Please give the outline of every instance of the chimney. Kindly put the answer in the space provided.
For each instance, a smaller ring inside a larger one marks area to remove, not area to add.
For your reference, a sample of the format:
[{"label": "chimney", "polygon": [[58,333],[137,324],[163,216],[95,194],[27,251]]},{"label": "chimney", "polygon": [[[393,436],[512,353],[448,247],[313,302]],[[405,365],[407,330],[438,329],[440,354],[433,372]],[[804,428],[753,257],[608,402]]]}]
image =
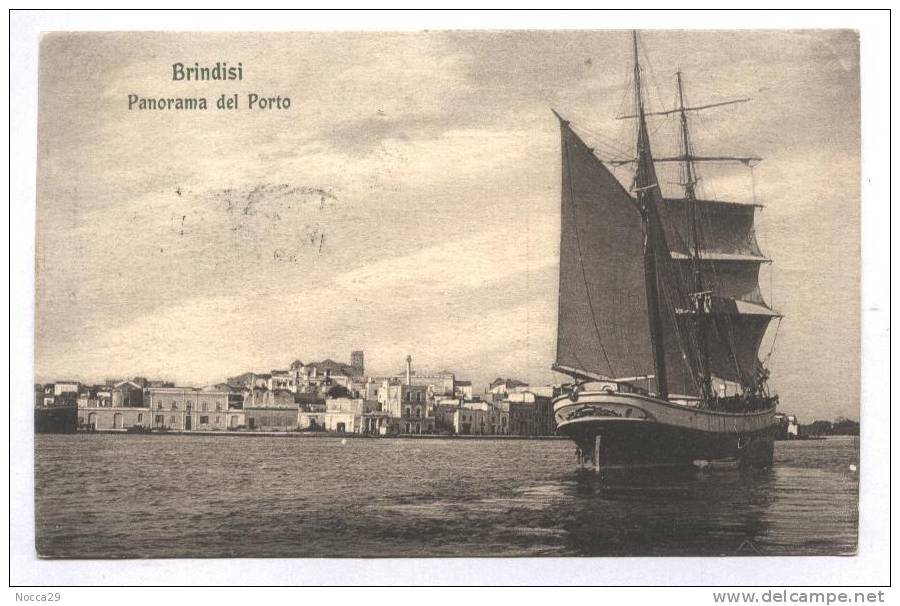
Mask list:
[{"label": "chimney", "polygon": [[407,355],[406,360],[406,378],[405,376],[406,385],[409,386],[411,385],[411,362],[412,360],[411,355]]}]

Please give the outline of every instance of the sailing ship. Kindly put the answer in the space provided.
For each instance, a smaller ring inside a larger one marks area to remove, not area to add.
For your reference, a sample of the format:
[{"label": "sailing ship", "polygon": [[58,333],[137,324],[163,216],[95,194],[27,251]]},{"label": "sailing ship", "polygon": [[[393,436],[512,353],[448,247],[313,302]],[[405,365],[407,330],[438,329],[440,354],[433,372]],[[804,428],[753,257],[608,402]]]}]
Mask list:
[{"label": "sailing ship", "polygon": [[[758,205],[700,198],[697,192],[697,164],[704,161],[754,163],[758,157],[697,156],[691,143],[689,114],[711,108],[747,100],[685,106],[681,72],[677,73],[678,107],[655,112],[646,110],[636,31],[633,35],[634,65],[634,113],[621,118],[636,121],[636,157],[601,160],[573,129],[572,124],[554,111],[560,123],[562,161],[560,266],[557,353],[553,369],[574,378],[553,401],[558,432],[576,441],[580,461],[602,466],[681,465],[701,467],[726,462],[757,467],[771,466],[773,457],[774,417],[778,399],[767,387],[768,373],[758,353],[769,322],[781,316],[764,301],[759,286],[760,264],[769,262],[758,247],[753,226]],[[653,158],[647,123],[655,116],[671,116],[678,124],[680,153],[672,157]],[[681,198],[664,197],[654,166],[663,161],[680,165]],[[633,181],[624,186],[612,172],[618,166],[632,166]]]}]

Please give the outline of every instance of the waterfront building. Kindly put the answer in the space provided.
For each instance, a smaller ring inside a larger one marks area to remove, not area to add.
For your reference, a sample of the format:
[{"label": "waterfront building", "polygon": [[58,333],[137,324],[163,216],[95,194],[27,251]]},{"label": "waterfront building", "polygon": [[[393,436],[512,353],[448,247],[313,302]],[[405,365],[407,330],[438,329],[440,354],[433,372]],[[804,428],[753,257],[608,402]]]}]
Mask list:
[{"label": "waterfront building", "polygon": [[[296,402],[294,393],[287,389],[278,389],[272,390],[257,387],[244,392],[242,415],[243,423],[235,428],[245,427],[250,430],[263,431],[291,431],[299,428],[299,420],[298,413],[301,406]],[[237,415],[236,411],[230,414]]]},{"label": "waterfront building", "polygon": [[74,433],[77,429],[77,419],[76,408],[71,406],[59,407],[53,406],[45,407],[41,406],[34,408],[34,427],[35,433]]},{"label": "waterfront building", "polygon": [[229,409],[226,413],[227,430],[230,431],[245,429],[247,424],[245,411],[242,409]]},{"label": "waterfront building", "polygon": [[186,387],[150,387],[145,390],[144,400],[153,417],[151,422],[153,428],[183,431],[204,430],[223,430],[228,428],[230,422],[228,418],[231,392],[213,388],[201,389]]},{"label": "waterfront building", "polygon": [[325,412],[325,403],[326,399],[315,393],[309,393],[299,392],[294,395],[294,400],[300,410],[307,412]]},{"label": "waterfront building", "polygon": [[81,386],[76,382],[61,382],[63,383],[36,384],[34,398],[34,425],[36,433],[70,433],[76,431],[77,425],[77,403]]},{"label": "waterfront building", "polygon": [[297,425],[299,430],[314,431],[325,431],[326,422],[325,418],[327,414],[323,411],[315,412],[303,410],[302,409],[298,411],[298,418]]},{"label": "waterfront building", "polygon": [[257,431],[293,431],[297,429],[299,425],[299,410],[296,406],[291,408],[279,407],[245,407],[243,413],[245,420],[245,425],[247,429]]},{"label": "waterfront building", "polygon": [[326,400],[325,425],[326,431],[345,433],[362,433],[362,417],[365,412],[365,401],[360,398],[331,398]]},{"label": "waterfront building", "polygon": [[795,439],[799,437],[799,422],[796,416],[783,413],[776,413],[774,418],[775,424],[776,439]]},{"label": "waterfront building", "polygon": [[429,409],[428,411],[423,411],[421,416],[419,416],[419,409],[414,409],[415,413],[408,408],[404,408],[404,415],[398,418],[391,417],[391,428],[393,432],[405,434],[430,434],[435,432],[435,418]]},{"label": "waterfront building", "polygon": [[787,434],[792,438],[797,438],[799,435],[799,423],[797,417],[793,415],[787,415]]},{"label": "waterfront building", "polygon": [[443,398],[435,400],[433,407],[433,415],[435,419],[435,431],[439,433],[455,433],[454,416],[456,412],[460,408],[465,398]]},{"label": "waterfront building", "polygon": [[377,400],[381,405],[382,410],[390,413],[392,417],[421,417],[426,416],[429,405],[428,390],[426,386],[418,385],[408,385],[395,380],[387,380],[382,383],[377,396]]},{"label": "waterfront building", "polygon": [[382,411],[390,414],[392,431],[398,433],[430,433],[434,431],[435,423],[432,406],[429,400],[429,390],[427,386],[421,385],[410,385],[394,380],[385,380],[379,390],[378,399]]},{"label": "waterfront building", "polygon": [[86,406],[78,408],[78,428],[82,430],[109,430],[113,429],[122,430],[138,427],[148,430],[151,426],[151,412],[149,408],[139,407],[110,407]]},{"label": "waterfront building", "polygon": [[464,435],[507,435],[509,431],[509,413],[488,402],[480,401],[462,402],[460,406],[453,414],[453,426],[455,434]]},{"label": "waterfront building", "polygon": [[144,407],[143,390],[138,384],[131,381],[121,381],[111,386],[106,384],[84,387],[78,397],[77,405],[78,409],[77,426],[79,430],[125,430],[131,428],[147,429],[151,427],[151,416],[149,407]]},{"label": "waterfront building", "polygon": [[230,392],[219,390],[214,387],[208,387],[198,391],[197,396],[197,405],[194,409],[185,408],[185,423],[187,428],[198,430],[225,430],[228,426],[228,408]]},{"label": "waterfront building", "polygon": [[389,413],[382,411],[374,410],[369,412],[365,412],[362,416],[361,425],[361,432],[365,434],[374,435],[386,435],[392,431],[392,419]]},{"label": "waterfront building", "polygon": [[35,386],[35,407],[43,408],[76,406],[79,396],[84,390],[79,382],[74,382],[64,381]]},{"label": "waterfront building", "polygon": [[530,436],[548,436],[554,434],[556,427],[552,407],[552,395],[539,395],[533,391],[523,391],[508,394],[504,403],[509,413],[509,426],[511,435]]},{"label": "waterfront building", "polygon": [[[435,429],[435,421],[432,404],[435,385],[429,381],[416,381],[412,368],[412,358],[408,355],[406,359],[406,369],[401,380],[397,377],[385,379],[377,391],[377,399],[381,407],[381,411],[389,414],[391,419],[391,433],[433,433]],[[452,377],[450,383],[450,389],[452,394]]]}]

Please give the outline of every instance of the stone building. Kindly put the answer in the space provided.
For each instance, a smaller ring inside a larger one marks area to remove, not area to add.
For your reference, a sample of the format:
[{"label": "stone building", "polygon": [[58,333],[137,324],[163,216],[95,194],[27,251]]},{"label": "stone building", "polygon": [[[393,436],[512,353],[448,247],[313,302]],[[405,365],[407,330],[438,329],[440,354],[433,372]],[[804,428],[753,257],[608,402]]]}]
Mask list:
[{"label": "stone building", "polygon": [[362,433],[362,418],[365,411],[364,400],[360,398],[331,398],[326,400],[325,425],[326,431],[345,433]]},{"label": "stone building", "polygon": [[298,405],[295,399],[295,394],[286,389],[275,389],[275,390],[259,388],[254,388],[245,392],[244,397],[243,405],[245,409],[258,408],[288,408],[297,409]]},{"label": "stone building", "polygon": [[506,397],[505,404],[509,412],[509,429],[511,434],[523,436],[549,436],[555,434],[556,426],[552,405],[552,399],[550,395],[540,395],[532,391],[512,392]]},{"label": "stone building", "polygon": [[123,381],[116,384],[110,389],[111,401],[112,407],[143,407],[143,387],[132,381]]},{"label": "stone building", "polygon": [[461,435],[507,435],[509,431],[509,413],[488,402],[464,402],[453,414],[454,433]]},{"label": "stone building", "polygon": [[438,433],[455,433],[454,420],[454,416],[457,410],[461,408],[464,398],[461,397],[457,398],[446,398],[436,399],[433,404],[433,413],[435,420],[435,431]]},{"label": "stone building", "polygon": [[462,398],[466,400],[472,400],[474,396],[473,386],[471,381],[461,380],[456,380],[454,383],[454,390],[453,395],[456,397]]},{"label": "stone building", "polygon": [[297,429],[299,425],[298,413],[301,407],[295,400],[295,394],[286,389],[271,390],[262,388],[255,388],[245,392],[244,396],[242,414],[243,425],[246,429],[260,431],[289,431]]},{"label": "stone building", "polygon": [[267,387],[269,391],[284,390],[293,393],[297,393],[297,377],[295,372],[288,370],[272,370],[269,376]]},{"label": "stone building", "polygon": [[36,386],[35,407],[40,408],[63,407],[75,407],[80,394],[85,390],[79,382],[73,381],[60,381]]},{"label": "stone building", "polygon": [[293,431],[299,429],[299,410],[296,406],[292,408],[276,407],[256,407],[252,408],[246,407],[243,411],[245,421],[245,425],[248,430],[259,431]]},{"label": "stone building", "polygon": [[105,385],[97,385],[93,386],[83,386],[80,390],[77,396],[77,404],[78,408],[109,408],[113,407],[113,388]]},{"label": "stone building", "polygon": [[298,412],[298,429],[302,431],[325,431],[325,421],[326,413],[323,411],[309,411],[300,409]]},{"label": "stone building", "polygon": [[408,385],[395,380],[385,380],[378,392],[378,401],[381,406],[381,411],[390,415],[391,421],[391,431],[397,433],[432,433],[435,428],[435,420],[428,387],[424,385]]},{"label": "stone building", "polygon": [[144,429],[149,429],[151,425],[149,408],[133,407],[98,407],[86,406],[78,408],[78,428],[82,430],[124,430],[137,427]]},{"label": "stone building", "polygon": [[352,351],[351,362],[347,364],[328,359],[318,362],[305,363],[298,359],[293,361],[287,369],[276,369],[268,373],[247,372],[227,379],[228,385],[245,390],[264,388],[271,391],[286,390],[295,394],[302,393],[312,393],[322,396],[332,385],[340,385],[351,391],[364,384],[364,351]]},{"label": "stone building", "polygon": [[[229,426],[229,405],[231,392],[213,388],[201,389],[186,387],[150,387],[145,390],[144,401],[153,417],[151,421],[153,429],[165,429],[181,431],[208,430],[226,430]],[[238,424],[239,419],[233,421]]]},{"label": "stone building", "polygon": [[513,379],[507,378],[499,378],[499,377],[489,384],[489,392],[496,395],[502,395],[504,396],[515,391],[520,391],[528,387],[527,383]]}]

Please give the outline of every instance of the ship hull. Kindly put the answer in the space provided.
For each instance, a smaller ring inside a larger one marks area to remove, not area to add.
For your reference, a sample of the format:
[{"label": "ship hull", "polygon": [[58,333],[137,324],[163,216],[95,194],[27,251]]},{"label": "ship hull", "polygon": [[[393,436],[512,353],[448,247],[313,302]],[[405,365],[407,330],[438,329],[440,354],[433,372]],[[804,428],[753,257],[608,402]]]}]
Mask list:
[{"label": "ship hull", "polygon": [[733,461],[735,466],[764,468],[772,465],[775,433],[774,408],[746,413],[731,413],[712,411],[666,401],[635,393],[601,392],[581,392],[575,401],[566,395],[553,401],[558,433],[572,439],[578,447],[579,458],[599,468],[627,466],[704,466]]}]

